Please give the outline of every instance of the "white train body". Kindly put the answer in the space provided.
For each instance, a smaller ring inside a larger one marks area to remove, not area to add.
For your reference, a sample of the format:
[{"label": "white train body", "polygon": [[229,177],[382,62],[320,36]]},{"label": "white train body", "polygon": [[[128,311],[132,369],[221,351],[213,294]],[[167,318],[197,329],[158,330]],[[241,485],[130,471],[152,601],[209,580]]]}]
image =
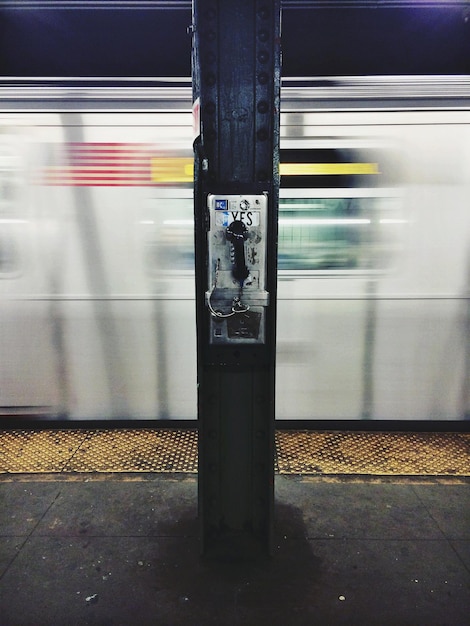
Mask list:
[{"label": "white train body", "polygon": [[[75,419],[196,419],[196,342],[193,259],[193,212],[190,161],[193,129],[189,88],[24,87],[2,85],[0,93],[0,414],[13,419],[20,415]],[[420,80],[349,80],[316,87],[283,87],[280,146],[288,161],[293,154],[312,156],[318,167],[305,176],[282,176],[280,210],[276,417],[280,420],[463,420],[470,416],[470,80],[441,78]],[[340,155],[339,163],[353,163],[353,174],[340,165],[322,168],[325,155]]]}]

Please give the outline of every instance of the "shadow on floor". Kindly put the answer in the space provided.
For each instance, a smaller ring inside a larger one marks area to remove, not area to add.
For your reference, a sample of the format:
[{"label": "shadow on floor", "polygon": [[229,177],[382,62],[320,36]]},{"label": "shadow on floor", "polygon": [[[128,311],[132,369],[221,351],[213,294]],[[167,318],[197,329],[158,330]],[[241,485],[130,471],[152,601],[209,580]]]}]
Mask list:
[{"label": "shadow on floor", "polygon": [[[262,624],[263,613],[269,612],[271,616],[269,623],[288,622],[296,608],[304,606],[306,599],[310,594],[320,574],[321,560],[312,553],[311,544],[307,539],[301,510],[289,505],[277,504],[275,508],[275,531],[272,557],[249,562],[218,562],[201,558],[199,553],[198,522],[195,518],[193,508],[179,511],[177,525],[171,524],[161,530],[173,538],[176,532],[185,535],[188,540],[168,543],[159,550],[158,560],[162,563],[174,565],[159,571],[162,577],[161,583],[170,597],[177,598],[179,603],[191,609],[193,617],[200,623],[240,624],[255,623]],[[273,614],[273,607],[285,607],[277,616]]]}]

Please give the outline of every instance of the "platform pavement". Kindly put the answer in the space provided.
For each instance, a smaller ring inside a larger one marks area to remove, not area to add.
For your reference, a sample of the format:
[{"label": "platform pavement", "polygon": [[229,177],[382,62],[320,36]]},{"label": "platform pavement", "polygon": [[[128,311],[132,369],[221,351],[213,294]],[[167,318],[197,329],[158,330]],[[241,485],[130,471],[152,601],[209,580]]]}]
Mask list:
[{"label": "platform pavement", "polygon": [[276,476],[275,538],[272,559],[256,563],[211,563],[200,559],[197,524],[197,477],[193,474],[100,475],[81,474],[66,477],[37,475],[1,476],[0,481],[0,626],[171,626],[175,625],[266,626],[287,625],[468,626],[470,611],[470,482],[466,480],[408,480],[352,479],[300,476]]}]

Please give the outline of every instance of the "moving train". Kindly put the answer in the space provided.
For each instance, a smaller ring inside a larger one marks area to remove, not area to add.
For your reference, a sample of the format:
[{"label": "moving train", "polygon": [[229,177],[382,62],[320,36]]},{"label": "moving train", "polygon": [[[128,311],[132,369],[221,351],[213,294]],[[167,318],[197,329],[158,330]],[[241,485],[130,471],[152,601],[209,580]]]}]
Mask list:
[{"label": "moving train", "polygon": [[[0,415],[13,424],[18,417],[82,420],[196,420],[196,342],[193,259],[192,144],[191,86],[182,80],[123,81],[121,87],[104,80],[24,81],[0,81]],[[280,420],[359,421],[458,421],[470,418],[470,78],[457,77],[378,77],[283,80],[281,103],[281,178],[279,226],[276,418]]]}]

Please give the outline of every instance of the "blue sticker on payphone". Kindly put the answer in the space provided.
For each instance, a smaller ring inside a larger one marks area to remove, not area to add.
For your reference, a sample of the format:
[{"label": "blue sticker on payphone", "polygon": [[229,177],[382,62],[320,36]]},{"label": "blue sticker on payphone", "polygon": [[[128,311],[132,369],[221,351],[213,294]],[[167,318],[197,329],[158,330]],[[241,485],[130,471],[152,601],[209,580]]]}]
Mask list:
[{"label": "blue sticker on payphone", "polygon": [[222,210],[226,211],[228,208],[228,203],[227,199],[216,199],[215,202],[215,210]]}]

